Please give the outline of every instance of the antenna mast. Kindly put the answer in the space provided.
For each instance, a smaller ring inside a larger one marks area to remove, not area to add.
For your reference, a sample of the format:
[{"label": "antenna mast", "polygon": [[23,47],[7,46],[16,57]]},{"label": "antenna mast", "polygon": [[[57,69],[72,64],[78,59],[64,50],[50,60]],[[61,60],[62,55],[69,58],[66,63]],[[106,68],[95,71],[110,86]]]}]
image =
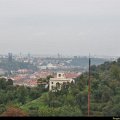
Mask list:
[{"label": "antenna mast", "polygon": [[89,74],[88,87],[88,117],[90,114],[90,68],[91,62],[90,53],[89,55]]}]

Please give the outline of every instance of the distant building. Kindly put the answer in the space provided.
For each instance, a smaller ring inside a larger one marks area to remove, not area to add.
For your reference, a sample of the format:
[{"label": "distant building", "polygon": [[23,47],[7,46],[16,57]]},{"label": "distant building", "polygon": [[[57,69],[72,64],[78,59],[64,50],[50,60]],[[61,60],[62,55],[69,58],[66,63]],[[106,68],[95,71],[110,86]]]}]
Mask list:
[{"label": "distant building", "polygon": [[12,53],[8,53],[8,61],[11,62],[12,62]]},{"label": "distant building", "polygon": [[0,75],[4,75],[7,71],[2,69],[0,69]]},{"label": "distant building", "polygon": [[56,69],[57,67],[51,63],[50,62],[47,66],[48,69]]},{"label": "distant building", "polygon": [[63,73],[57,73],[57,77],[55,78],[50,78],[49,83],[49,91],[55,91],[56,87],[58,89],[56,90],[61,90],[61,88],[62,84],[66,83],[70,82],[68,83],[75,82],[75,80],[71,78],[66,78],[65,74]]}]

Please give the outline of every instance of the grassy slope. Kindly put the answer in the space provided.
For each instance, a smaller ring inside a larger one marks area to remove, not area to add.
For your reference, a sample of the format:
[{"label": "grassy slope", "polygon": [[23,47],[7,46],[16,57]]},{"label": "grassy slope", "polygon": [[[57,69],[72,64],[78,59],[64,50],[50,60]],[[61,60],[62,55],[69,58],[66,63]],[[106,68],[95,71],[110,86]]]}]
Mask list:
[{"label": "grassy slope", "polygon": [[34,106],[35,107],[39,107],[39,110],[42,109],[46,108],[44,109],[48,108],[48,106],[44,104],[43,99],[42,98],[44,94],[49,94],[47,93],[43,93],[42,96],[30,102],[29,102],[22,106],[20,108],[26,111],[30,110],[29,109],[29,107]]}]

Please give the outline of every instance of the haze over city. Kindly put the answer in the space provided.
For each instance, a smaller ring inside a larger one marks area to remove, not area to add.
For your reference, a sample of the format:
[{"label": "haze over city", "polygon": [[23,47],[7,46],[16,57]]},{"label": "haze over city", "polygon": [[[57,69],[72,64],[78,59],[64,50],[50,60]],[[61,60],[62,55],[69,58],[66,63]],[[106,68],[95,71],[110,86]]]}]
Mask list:
[{"label": "haze over city", "polygon": [[15,0],[0,0],[0,54],[6,54],[9,52],[15,53],[20,53],[20,52],[24,53],[41,54],[56,54],[58,53],[66,55],[88,55],[90,51],[91,55],[98,55],[119,56],[120,46],[119,48],[120,40],[119,32],[120,26],[120,0],[33,0],[19,0],[21,1]]}]

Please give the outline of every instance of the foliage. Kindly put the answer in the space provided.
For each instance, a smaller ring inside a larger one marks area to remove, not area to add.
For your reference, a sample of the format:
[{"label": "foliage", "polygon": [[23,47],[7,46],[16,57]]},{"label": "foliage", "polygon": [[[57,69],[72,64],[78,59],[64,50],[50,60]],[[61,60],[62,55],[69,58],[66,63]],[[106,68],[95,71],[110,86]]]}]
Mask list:
[{"label": "foliage", "polygon": [[16,116],[19,117],[22,116],[20,117],[27,116],[29,115],[23,111],[19,108],[11,107],[9,107],[5,112],[0,115],[2,116],[11,117],[15,116],[14,117]]},{"label": "foliage", "polygon": [[[30,116],[86,116],[87,114],[88,90],[88,73],[86,72],[82,74],[82,75],[75,79],[75,84],[71,83],[63,84],[61,90],[56,90],[55,92],[47,91],[42,90],[41,86],[38,86],[34,88],[31,88],[23,86],[13,86],[11,80],[9,80],[9,82],[2,78],[0,78],[0,106],[1,104],[0,110],[0,114],[5,113],[7,105],[11,102],[17,104],[18,104],[21,109],[26,111]],[[96,66],[91,66],[91,94],[90,99],[91,97],[90,106],[91,109],[90,114],[92,116],[120,116],[120,109],[119,111],[120,105],[120,58],[116,61],[110,62],[106,62],[103,64]],[[49,82],[49,76],[46,80],[44,78],[45,82]],[[13,112],[14,110],[10,108]],[[40,80],[37,81],[41,81],[41,78]]]}]

